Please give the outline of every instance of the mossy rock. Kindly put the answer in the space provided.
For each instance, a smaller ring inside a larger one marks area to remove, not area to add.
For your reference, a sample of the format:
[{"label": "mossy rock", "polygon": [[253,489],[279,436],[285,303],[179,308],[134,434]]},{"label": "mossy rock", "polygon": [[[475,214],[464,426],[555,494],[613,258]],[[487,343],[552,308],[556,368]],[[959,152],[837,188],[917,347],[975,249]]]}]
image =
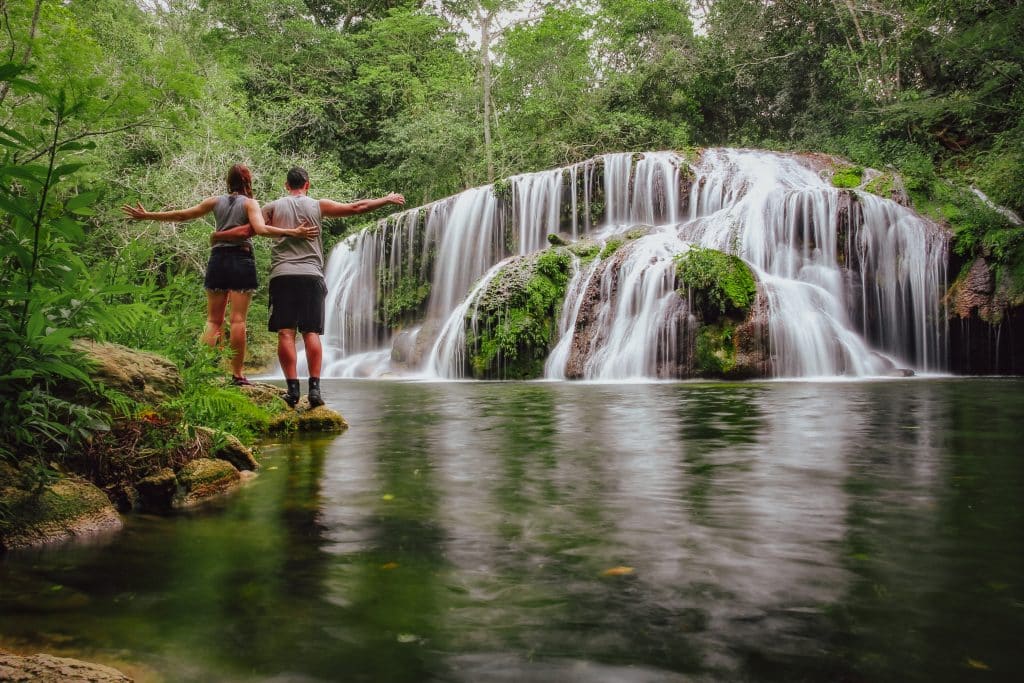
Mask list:
[{"label": "mossy rock", "polygon": [[164,468],[159,471],[136,482],[135,487],[137,494],[139,506],[142,510],[159,513],[167,512],[172,508],[175,495],[177,494],[179,485],[177,477],[172,469]]},{"label": "mossy rock", "polygon": [[251,385],[238,388],[254,403],[264,408],[279,409],[286,407],[282,397],[287,393],[284,388],[271,384],[263,382],[253,382]]},{"label": "mossy rock", "polygon": [[242,479],[237,469],[227,461],[210,458],[198,458],[183,465],[177,473],[177,477],[182,489],[174,499],[174,507],[181,508],[191,507],[206,500],[232,491],[240,485]]},{"label": "mossy rock", "polygon": [[184,383],[176,365],[169,360],[157,354],[135,350],[118,344],[97,342],[81,339],[73,342],[73,348],[84,355],[89,366],[85,369],[92,379],[101,385],[120,392],[143,404],[155,405],[177,396],[183,391]]},{"label": "mossy rock", "polygon": [[692,297],[695,312],[699,312],[705,321],[712,322],[723,314],[741,316],[746,314],[754,302],[757,294],[756,280],[749,266],[738,257],[716,250],[694,246],[676,258],[676,273],[681,286],[679,293],[683,298]]},{"label": "mossy rock", "polygon": [[46,683],[131,683],[132,679],[116,669],[103,665],[41,653],[28,656],[23,656],[0,652],[0,681]]},{"label": "mossy rock", "polygon": [[237,470],[255,471],[259,466],[251,450],[244,445],[238,438],[228,433],[197,425],[194,430],[201,443],[207,451],[208,457],[225,460],[231,463]]},{"label": "mossy rock", "polygon": [[278,414],[271,418],[270,427],[271,433],[280,433],[293,431],[318,433],[339,433],[348,429],[348,424],[341,414],[325,406],[310,408],[307,400],[304,396],[294,410],[289,409]]},{"label": "mossy rock", "polygon": [[532,379],[542,376],[545,361],[557,331],[557,320],[572,268],[572,258],[567,248],[551,248],[528,256],[518,257],[509,262],[488,285],[476,301],[474,309],[467,314],[466,354],[473,376],[482,379]]},{"label": "mossy rock", "polygon": [[843,189],[850,189],[859,187],[863,181],[864,169],[857,166],[849,166],[836,169],[832,177],[832,182],[833,186]]},{"label": "mossy rock", "polygon": [[118,530],[122,527],[122,520],[106,495],[95,485],[80,480],[66,479],[57,482],[36,493],[10,487],[0,489],[0,497],[4,498],[9,516],[0,527],[0,550],[27,548],[63,542],[75,538],[84,538]]},{"label": "mossy rock", "polygon": [[595,241],[590,239],[583,239],[568,245],[567,249],[582,261],[589,262],[599,254],[602,246]]}]

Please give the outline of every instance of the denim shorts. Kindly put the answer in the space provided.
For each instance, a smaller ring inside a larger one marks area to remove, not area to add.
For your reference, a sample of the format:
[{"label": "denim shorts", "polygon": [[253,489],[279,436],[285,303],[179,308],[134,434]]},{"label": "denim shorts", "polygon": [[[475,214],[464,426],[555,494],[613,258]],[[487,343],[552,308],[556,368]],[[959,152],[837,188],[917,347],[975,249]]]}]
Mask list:
[{"label": "denim shorts", "polygon": [[205,276],[204,285],[206,290],[214,292],[234,291],[244,293],[254,292],[258,287],[257,273],[254,255],[248,246],[231,246],[212,249]]}]

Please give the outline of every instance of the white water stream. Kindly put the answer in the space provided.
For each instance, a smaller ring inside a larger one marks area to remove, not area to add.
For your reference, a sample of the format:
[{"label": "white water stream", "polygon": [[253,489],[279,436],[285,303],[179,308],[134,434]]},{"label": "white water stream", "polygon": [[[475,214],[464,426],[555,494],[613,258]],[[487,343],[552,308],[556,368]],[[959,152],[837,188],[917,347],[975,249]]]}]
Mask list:
[{"label": "white water stream", "polygon": [[[767,308],[772,375],[784,377],[878,375],[896,366],[936,372],[945,368],[945,317],[941,302],[946,286],[947,236],[941,229],[894,202],[858,190],[855,201],[834,186],[806,158],[760,151],[709,149],[691,166],[676,153],[611,154],[564,169],[513,176],[503,200],[488,185],[391,217],[334,249],[329,257],[324,376],[376,376],[399,374],[455,379],[465,375],[464,331],[478,293],[501,270],[496,266],[509,256],[530,254],[547,246],[547,235],[561,230],[568,239],[627,240],[613,256],[576,267],[562,308],[558,339],[546,363],[546,377],[564,378],[584,297],[598,285],[597,332],[576,345],[587,345],[582,377],[594,379],[655,378],[679,344],[675,336],[686,326],[676,287],[673,257],[695,244],[739,255],[754,271]],[[410,335],[423,351],[417,365],[390,363],[393,335],[379,318],[378,293],[392,290],[403,276],[431,283],[425,319]],[[596,221],[592,210],[604,199],[603,219]]]}]

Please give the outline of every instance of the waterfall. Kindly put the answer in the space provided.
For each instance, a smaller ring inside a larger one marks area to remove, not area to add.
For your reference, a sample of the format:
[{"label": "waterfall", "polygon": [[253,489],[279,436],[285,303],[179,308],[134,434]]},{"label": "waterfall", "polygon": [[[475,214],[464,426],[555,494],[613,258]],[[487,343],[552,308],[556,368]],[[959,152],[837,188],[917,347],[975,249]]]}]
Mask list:
[{"label": "waterfall", "polygon": [[[417,338],[422,352],[403,367],[433,377],[461,377],[465,369],[465,329],[473,324],[476,299],[510,256],[527,256],[547,247],[549,233],[608,246],[604,254],[576,264],[557,322],[557,335],[545,364],[545,376],[608,379],[671,377],[687,372],[685,354],[696,321],[677,289],[674,258],[695,244],[740,256],[757,276],[772,376],[861,376],[881,374],[896,366],[936,372],[946,368],[946,316],[941,304],[946,285],[947,234],[900,204],[860,190],[839,190],[830,184],[821,159],[750,150],[708,149],[692,162],[673,152],[609,154],[561,169],[524,174],[394,215],[337,246],[330,255],[327,271],[328,288],[324,376],[387,374],[391,346],[399,331]],[[429,294],[395,313],[398,294],[408,296],[410,283],[429,283]]]}]

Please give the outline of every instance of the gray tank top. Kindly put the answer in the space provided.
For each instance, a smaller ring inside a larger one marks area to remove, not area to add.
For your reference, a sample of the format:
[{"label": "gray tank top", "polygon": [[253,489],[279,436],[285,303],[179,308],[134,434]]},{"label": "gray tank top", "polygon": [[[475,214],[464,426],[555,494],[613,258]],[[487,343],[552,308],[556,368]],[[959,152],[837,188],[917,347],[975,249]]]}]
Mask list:
[{"label": "gray tank top", "polygon": [[[216,231],[219,232],[249,223],[246,207],[246,196],[233,194],[231,195],[223,195],[218,198],[213,210],[215,219]],[[253,244],[250,238],[243,241],[215,242],[212,248],[236,247],[242,245],[247,245],[251,252]]]},{"label": "gray tank top", "polygon": [[[306,275],[324,277],[324,261],[322,235],[311,239],[284,237],[275,239],[271,249],[271,264],[270,279],[284,275]],[[319,201],[305,196],[288,195],[265,205],[271,216],[270,224],[280,228],[288,229],[297,227],[304,223],[322,229]]]}]

